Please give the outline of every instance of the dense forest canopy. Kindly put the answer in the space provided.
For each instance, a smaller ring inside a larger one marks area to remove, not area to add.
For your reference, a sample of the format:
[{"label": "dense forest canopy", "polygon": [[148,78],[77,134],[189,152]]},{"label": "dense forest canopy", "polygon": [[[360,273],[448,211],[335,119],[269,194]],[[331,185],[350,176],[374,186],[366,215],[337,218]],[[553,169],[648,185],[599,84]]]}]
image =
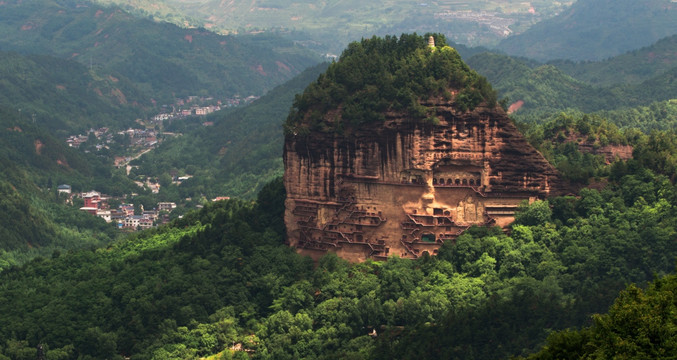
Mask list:
[{"label": "dense forest canopy", "polygon": [[[496,104],[496,94],[487,80],[469,68],[461,59],[457,51],[447,45],[444,35],[428,33],[424,36],[403,34],[399,37],[389,36],[382,38],[375,37],[351,43],[336,62],[331,64],[325,73],[307,87],[303,94],[296,97],[294,104],[285,124],[286,134],[306,134],[309,130],[336,131],[352,126],[385,120],[385,112],[406,112],[415,120],[432,119],[430,110],[419,103],[431,97],[443,97],[453,101],[456,108],[463,112],[473,109],[484,101],[490,107]],[[428,39],[431,35],[435,41],[435,48],[428,47]]]},{"label": "dense forest canopy", "polygon": [[674,316],[677,311],[677,275],[673,274],[656,280],[644,291],[633,284],[623,291],[606,314],[593,316],[593,326],[579,330],[567,330],[553,333],[549,336],[546,344],[542,350],[527,357],[533,360],[587,358],[605,358],[670,359],[677,351],[677,316]]},{"label": "dense forest canopy", "polygon": [[[635,146],[634,159],[612,163],[592,162],[594,176],[604,176],[609,183],[603,190],[583,189],[578,197],[559,197],[522,206],[508,235],[500,229],[474,228],[443,246],[438,257],[424,257],[412,261],[393,258],[386,262],[347,263],[331,254],[314,265],[284,245],[283,205],[285,194],[280,179],[263,188],[256,203],[234,200],[211,204],[198,213],[191,213],[170,226],[138,234],[102,250],[56,254],[1,272],[0,313],[0,353],[11,359],[35,359],[37,345],[41,343],[49,358],[66,359],[84,358],[187,359],[217,354],[222,358],[250,356],[257,359],[330,358],[370,359],[463,357],[477,359],[493,359],[529,354],[542,344],[550,331],[589,324],[591,314],[607,310],[617,293],[629,283],[641,284],[674,271],[677,251],[677,188],[673,182],[677,167],[667,160],[677,153],[674,134],[661,132],[648,135],[625,136],[603,121],[584,117],[563,117],[540,129],[530,129],[542,143],[556,143],[563,132],[583,131],[597,138],[603,136]],[[573,163],[581,155],[576,150],[553,151]],[[251,352],[229,350],[234,343]]]}]

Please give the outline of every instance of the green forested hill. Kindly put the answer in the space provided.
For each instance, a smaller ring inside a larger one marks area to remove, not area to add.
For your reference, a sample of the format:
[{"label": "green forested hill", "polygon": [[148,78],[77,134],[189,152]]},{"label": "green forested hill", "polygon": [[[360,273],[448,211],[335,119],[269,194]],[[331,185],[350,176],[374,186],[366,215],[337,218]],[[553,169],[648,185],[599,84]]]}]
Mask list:
[{"label": "green forested hill", "polygon": [[134,173],[152,176],[160,176],[174,172],[195,176],[178,186],[174,185],[162,187],[160,195],[170,198],[231,196],[243,198],[253,198],[263,185],[283,173],[283,168],[281,159],[283,139],[282,124],[289,111],[295,95],[301,91],[322,72],[326,69],[327,64],[321,64],[310,68],[288,82],[272,90],[260,99],[245,107],[210,115],[206,120],[214,122],[214,127],[199,127],[201,120],[196,122],[197,128],[187,130],[183,136],[165,142],[155,150],[145,155],[135,162],[141,167]]},{"label": "green forested hill", "polygon": [[649,45],[660,39],[677,33],[677,3],[670,0],[579,0],[557,16],[537,24],[523,33],[505,39],[496,47],[510,55],[522,56],[540,60],[562,59],[579,60],[600,60]]},{"label": "green forested hill", "polygon": [[[4,179],[11,181],[14,176],[26,175],[30,182],[41,188],[45,188],[62,183],[72,184],[75,190],[80,191],[91,190],[91,187],[101,187],[101,191],[114,195],[122,195],[131,191],[136,186],[124,176],[118,179],[110,165],[100,158],[71,148],[61,139],[57,139],[48,131],[34,124],[31,117],[26,114],[0,106],[0,137],[2,149],[0,156],[3,162]],[[20,186],[18,181],[14,186],[21,190],[30,190],[31,186]],[[111,177],[116,177],[116,181],[110,181]]]},{"label": "green forested hill", "polygon": [[542,65],[519,59],[492,53],[483,53],[467,59],[468,64],[479,73],[486,76],[499,93],[499,97],[507,97],[511,103],[523,101],[523,105],[516,114],[521,117],[533,118],[546,117],[555,112],[567,109],[577,109],[584,112],[589,112],[646,106],[654,102],[666,101],[677,98],[677,65],[638,83],[625,83],[608,86],[595,86],[569,76],[554,65]]},{"label": "green forested hill", "polygon": [[10,264],[23,262],[38,255],[49,256],[53,251],[102,246],[117,238],[118,234],[112,225],[106,224],[103,220],[82,212],[75,207],[65,205],[65,198],[56,196],[56,186],[64,183],[72,185],[74,191],[88,191],[94,189],[118,196],[137,190],[136,186],[122,174],[112,172],[109,166],[93,155],[84,154],[66,146],[62,140],[55,139],[49,132],[34,125],[31,117],[17,111],[0,106],[0,164],[2,176],[0,180],[0,214],[0,268],[4,269]]},{"label": "green forested hill", "polygon": [[677,67],[677,34],[662,39],[652,45],[630,51],[624,54],[600,61],[575,62],[571,61],[554,61],[550,63],[569,75],[579,80],[597,85],[610,85],[624,83],[638,83],[647,80],[671,69]]},{"label": "green forested hill", "polygon": [[[498,359],[528,353],[538,348],[550,331],[587,324],[592,313],[605,311],[621,289],[633,281],[639,285],[675,270],[677,223],[677,188],[669,178],[676,176],[674,164],[665,154],[677,154],[677,144],[673,133],[657,133],[630,139],[636,148],[636,159],[607,166],[599,162],[598,174],[606,173],[608,184],[604,190],[583,189],[577,197],[560,197],[522,207],[509,234],[497,229],[473,228],[454,242],[445,244],[437,257],[424,257],[414,261],[397,259],[351,265],[329,254],[315,266],[283,244],[282,218],[284,194],[281,179],[263,188],[256,203],[232,201],[211,204],[199,213],[192,213],[168,227],[138,234],[104,250],[66,253],[0,272],[0,354],[12,358],[36,358],[36,346],[41,343],[49,358],[195,359],[214,354],[228,358],[246,358],[245,353],[228,350],[238,343],[255,359],[338,358],[367,359],[466,357],[471,354],[474,359]],[[576,158],[577,153],[567,150],[557,156]],[[663,313],[657,312],[654,321],[663,321]],[[593,125],[589,130],[594,134],[600,130]]]},{"label": "green forested hill", "polygon": [[84,0],[71,0],[23,1],[12,0],[0,2],[0,50],[46,54],[72,59],[86,65],[100,68],[100,73],[118,73],[137,84],[147,95],[162,103],[172,104],[175,97],[185,97],[191,95],[207,95],[222,98],[238,94],[243,95],[260,94],[292,77],[308,66],[319,62],[316,56],[290,42],[277,37],[264,35],[243,37],[218,35],[203,29],[185,29],[172,25],[137,18],[115,7],[105,8]]},{"label": "green forested hill", "polygon": [[572,107],[590,111],[608,106],[609,101],[614,104],[620,100],[609,90],[599,90],[590,85],[572,78],[552,65],[543,65],[531,67],[524,61],[507,56],[491,53],[483,53],[467,59],[468,64],[479,73],[485,75],[499,93],[499,97],[508,97],[511,103],[521,100],[525,103],[520,111],[535,110],[553,111]]},{"label": "green forested hill", "polygon": [[99,157],[68,148],[63,140],[68,135],[80,133],[92,127],[122,128],[132,125],[136,119],[146,116],[160,100],[173,103],[175,96],[196,95],[231,96],[242,91],[244,95],[262,92],[317,61],[314,55],[278,38],[264,36],[241,38],[220,36],[198,29],[189,30],[136,18],[116,8],[102,8],[85,1],[29,1],[0,2],[0,121],[0,150],[3,172],[0,187],[3,196],[2,213],[6,215],[0,223],[0,256],[2,269],[13,263],[21,263],[37,255],[48,256],[54,251],[105,245],[119,236],[112,226],[97,218],[64,205],[65,199],[56,197],[55,186],[65,183],[73,186],[74,191],[96,190],[114,196],[142,192],[123,173],[115,171]]},{"label": "green forested hill", "polygon": [[[105,75],[76,62],[48,56],[34,55],[23,56],[16,53],[0,52],[0,106],[20,111],[30,117],[36,126],[47,129],[64,138],[71,134],[81,133],[88,129],[106,126],[124,128],[134,123],[135,119],[142,117],[143,109],[128,103],[126,99],[150,104],[149,99],[127,80]],[[116,94],[127,94],[121,98]]]},{"label": "green forested hill", "polygon": [[608,119],[620,127],[641,129],[640,130],[647,133],[653,130],[666,130],[677,129],[677,99],[660,102],[654,102],[647,106],[643,106],[627,109],[622,109],[598,112],[599,115]]},{"label": "green forested hill", "polygon": [[[366,124],[384,122],[386,113],[398,113],[414,121],[438,122],[433,109],[421,104],[427,99],[441,97],[452,103],[456,111],[464,112],[471,111],[481,104],[491,107],[496,105],[496,93],[485,77],[479,75],[464,63],[458,52],[447,44],[443,34],[428,34],[421,36],[414,34],[404,34],[399,37],[387,36],[383,38],[374,37],[350,44],[336,62],[332,63],[324,74],[306,88],[295,100],[285,124],[285,135],[306,136],[316,131],[343,133]],[[427,43],[432,37],[432,44]]]}]

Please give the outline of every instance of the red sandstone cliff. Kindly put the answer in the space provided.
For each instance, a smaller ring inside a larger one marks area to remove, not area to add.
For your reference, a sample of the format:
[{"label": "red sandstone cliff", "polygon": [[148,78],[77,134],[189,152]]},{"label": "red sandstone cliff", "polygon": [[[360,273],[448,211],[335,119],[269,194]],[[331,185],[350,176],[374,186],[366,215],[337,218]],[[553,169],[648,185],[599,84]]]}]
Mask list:
[{"label": "red sandstone cliff", "polygon": [[287,135],[284,150],[285,175],[284,181],[287,192],[285,220],[290,244],[306,254],[317,255],[332,251],[353,261],[397,255],[403,257],[416,257],[427,251],[433,255],[443,242],[452,240],[471,225],[505,225],[511,222],[515,209],[522,200],[530,200],[548,195],[558,180],[556,171],[523,137],[500,107],[493,108],[479,107],[472,112],[460,113],[453,108],[451,101],[438,99],[422,104],[434,111],[438,122],[413,121],[403,114],[387,113],[385,122],[363,125],[358,128],[348,128],[341,134],[316,131],[304,136]]}]

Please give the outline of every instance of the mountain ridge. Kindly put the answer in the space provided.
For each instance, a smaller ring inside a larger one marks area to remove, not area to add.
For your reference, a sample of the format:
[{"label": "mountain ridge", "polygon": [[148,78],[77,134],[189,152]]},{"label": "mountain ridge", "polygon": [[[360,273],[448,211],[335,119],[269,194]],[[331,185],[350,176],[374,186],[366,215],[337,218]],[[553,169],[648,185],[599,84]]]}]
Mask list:
[{"label": "mountain ridge", "polygon": [[656,101],[666,101],[677,97],[677,86],[674,81],[677,71],[677,66],[655,73],[638,83],[620,83],[606,86],[594,85],[570,76],[553,64],[535,64],[525,60],[495,53],[484,53],[467,59],[468,64],[481,74],[485,75],[498,91],[500,97],[506,97],[513,103],[522,101],[518,116],[526,111],[536,110],[542,113],[574,108],[587,112],[646,106]]},{"label": "mountain ridge", "polygon": [[564,72],[577,79],[596,85],[612,85],[620,83],[638,83],[669,70],[677,65],[677,34],[661,39],[650,45],[637,49],[600,61],[591,61],[577,62],[556,60],[547,62],[556,66]]},{"label": "mountain ridge", "polygon": [[[23,55],[0,51],[0,105],[19,110],[29,115],[35,123],[65,138],[69,134],[105,126],[115,126],[122,128],[132,125],[135,119],[142,117],[149,110],[150,100],[127,79],[116,74],[101,73],[97,70],[88,69],[83,65],[74,61],[45,55]],[[142,103],[148,104],[144,109]]]},{"label": "mountain ridge", "polygon": [[293,76],[306,67],[320,61],[319,57],[287,40],[270,35],[241,37],[217,35],[204,29],[184,29],[168,23],[159,23],[137,18],[115,7],[104,8],[84,0],[48,0],[43,2],[7,0],[0,3],[0,50],[28,53],[38,53],[73,59],[87,66],[100,68],[105,72],[117,73],[136,82],[146,95],[164,104],[172,104],[175,97],[186,97],[190,95],[208,95],[221,98],[239,94],[245,96],[258,95]]},{"label": "mountain ridge", "polygon": [[528,57],[538,60],[569,59],[574,60],[600,60],[648,45],[660,39],[677,33],[677,4],[669,0],[649,0],[645,1],[625,0],[578,0],[568,9],[557,16],[534,25],[524,33],[509,37],[501,41],[496,48],[512,55]]}]

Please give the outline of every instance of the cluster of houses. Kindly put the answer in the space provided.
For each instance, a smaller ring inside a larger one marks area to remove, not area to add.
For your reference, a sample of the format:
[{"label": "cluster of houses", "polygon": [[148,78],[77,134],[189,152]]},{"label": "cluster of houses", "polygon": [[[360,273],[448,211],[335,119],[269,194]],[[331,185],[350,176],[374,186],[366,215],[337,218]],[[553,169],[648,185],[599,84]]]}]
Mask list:
[{"label": "cluster of houses", "polygon": [[[126,135],[130,141],[130,146],[144,148],[144,149],[151,148],[158,144],[158,132],[153,129],[135,129],[129,128],[129,129],[117,132],[118,135]],[[113,135],[109,130],[109,128],[104,127],[97,129],[90,129],[86,134],[72,135],[67,138],[66,142],[70,147],[79,148],[81,144],[89,140],[90,133],[94,135],[99,143],[96,145],[96,149],[108,148],[108,145],[114,141]]]},{"label": "cluster of houses", "polygon": [[[157,114],[151,119],[156,122],[160,122],[176,118],[190,116],[194,115],[198,116],[202,116],[221,110],[222,108],[238,106],[248,104],[258,99],[258,96],[251,95],[244,98],[237,96],[223,100],[218,100],[216,105],[212,105],[202,106],[194,105],[187,107],[187,104],[192,103],[202,103],[214,101],[214,99],[210,97],[204,98],[193,96],[183,99],[179,99],[172,107],[172,111]],[[168,108],[169,106],[163,104],[163,107]]]},{"label": "cluster of houses", "polygon": [[[252,95],[246,97],[242,97],[238,95],[236,95],[231,98],[227,98],[222,100],[217,100],[216,103],[217,105],[225,107],[230,107],[248,104],[260,97]],[[191,103],[198,103],[202,104],[209,103],[214,103],[214,97],[206,97],[190,96],[184,99],[177,99],[175,105],[180,107],[185,106]]]},{"label": "cluster of houses", "polygon": [[[258,99],[258,96],[251,95],[244,98],[237,96],[223,100],[218,100],[216,105],[207,105],[203,106],[195,105],[187,106],[191,103],[204,103],[213,102],[214,99],[210,97],[205,98],[203,97],[191,96],[185,99],[178,99],[174,105],[163,105],[163,108],[171,108],[172,110],[155,115],[151,118],[152,122],[161,123],[166,120],[194,115],[201,116],[212,113],[226,107],[230,107],[248,104]],[[66,141],[70,147],[79,148],[81,145],[89,140],[89,135],[93,133],[100,143],[96,145],[97,150],[104,148],[113,141],[113,135],[108,127],[104,127],[96,129],[90,129],[86,134],[70,135]],[[139,146],[144,148],[148,148],[152,147],[158,143],[157,132],[151,129],[130,129],[132,128],[116,133],[122,135],[127,134],[131,140],[131,146]],[[212,122],[206,122],[202,125],[209,126],[213,125]]]},{"label": "cluster of houses", "polygon": [[[437,19],[444,19],[450,21],[465,21],[477,23],[485,26],[491,29],[492,32],[504,36],[508,36],[513,32],[510,27],[517,21],[513,18],[506,16],[501,12],[484,11],[462,10],[452,11],[454,10],[444,10],[439,12],[435,12],[433,16]],[[536,13],[534,7],[529,7],[528,12],[532,15]],[[529,4],[528,2],[521,4]]]},{"label": "cluster of houses", "polygon": [[206,106],[202,107],[194,106],[187,109],[183,109],[179,110],[169,113],[160,113],[154,116],[153,116],[152,120],[156,122],[161,122],[163,121],[180,117],[184,117],[193,115],[202,116],[212,113],[221,109],[217,104],[216,106]]},{"label": "cluster of houses", "polygon": [[146,148],[150,148],[158,144],[157,131],[153,129],[135,129],[129,128],[129,129],[118,132],[119,135],[125,135],[129,137],[131,146]]},{"label": "cluster of houses", "polygon": [[[104,142],[109,143],[113,141],[113,135],[109,132],[109,128],[104,127],[97,129],[91,129],[85,134],[73,135],[69,136],[66,142],[70,147],[79,148],[82,143],[86,142],[89,138],[89,134],[93,133],[99,141],[103,137],[105,137]],[[103,146],[104,145],[98,145]]]},{"label": "cluster of houses", "polygon": [[112,198],[95,191],[90,191],[76,195],[71,193],[71,187],[68,185],[59,185],[57,189],[59,193],[69,194],[70,197],[78,196],[82,198],[84,203],[80,210],[102,218],[108,222],[115,222],[120,229],[137,230],[142,229],[146,229],[169,222],[169,213],[176,208],[175,202],[159,202],[156,208],[149,210],[145,210],[141,207],[142,214],[135,214],[135,208],[133,204],[124,203],[119,205],[117,209],[111,209],[108,204],[108,200]]}]

